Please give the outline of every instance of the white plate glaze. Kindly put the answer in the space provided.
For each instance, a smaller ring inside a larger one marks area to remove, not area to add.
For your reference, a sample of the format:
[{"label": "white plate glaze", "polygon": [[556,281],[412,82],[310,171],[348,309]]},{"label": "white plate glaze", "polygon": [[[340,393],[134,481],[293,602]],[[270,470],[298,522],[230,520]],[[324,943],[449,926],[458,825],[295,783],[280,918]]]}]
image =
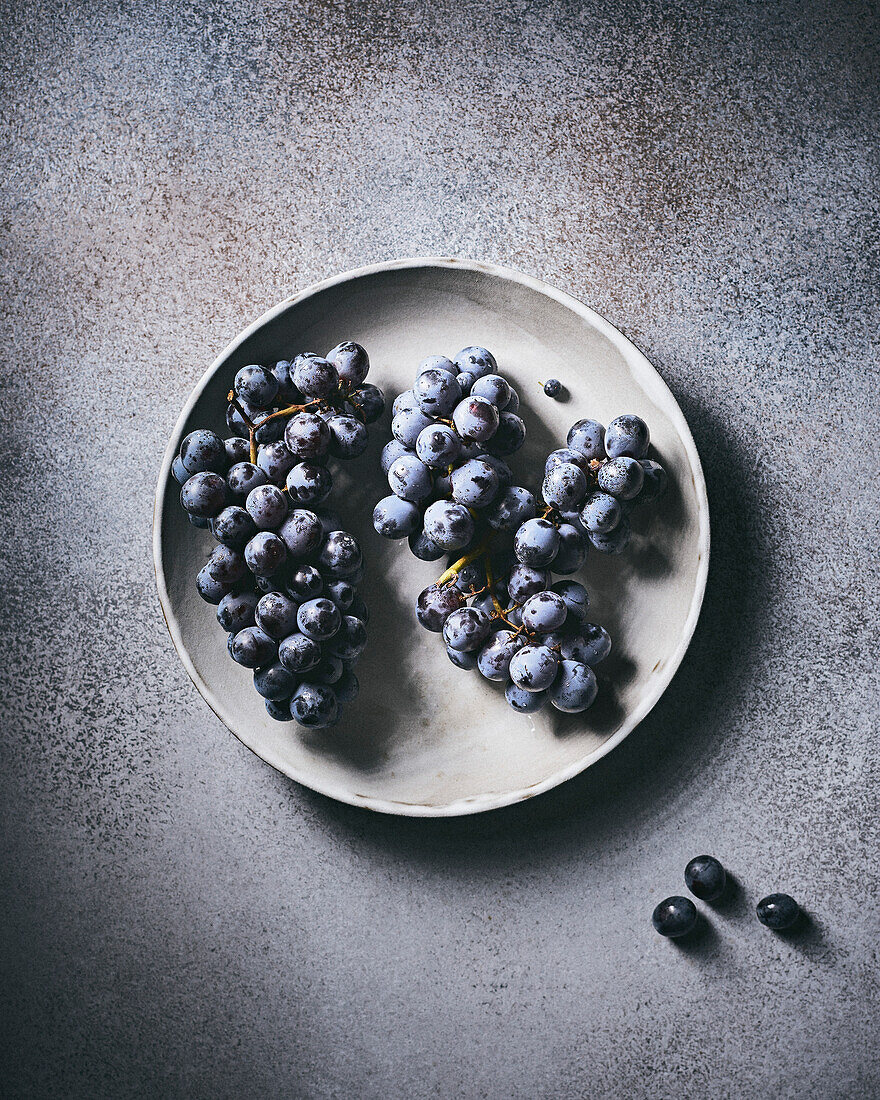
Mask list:
[{"label": "white plate glaze", "polygon": [[[691,433],[671,392],[641,352],[614,327],[580,302],[538,280],[487,263],[427,257],[372,265],[316,284],[270,310],[232,342],[207,370],[181,413],[164,458],[154,507],[154,555],[160,601],[176,649],[197,688],[223,723],[262,759],[299,783],[339,800],[382,812],[413,816],[451,816],[484,811],[530,798],[576,775],[620,743],[656,704],[681,662],[695,627],[706,586],[709,550],[709,515],[704,477]],[[581,576],[592,597],[590,618],[610,629],[616,649],[600,671],[600,697],[584,715],[517,715],[507,706],[499,687],[450,665],[440,638],[418,627],[412,609],[417,593],[441,572],[443,565],[418,562],[404,544],[383,541],[371,528],[372,506],[389,491],[378,467],[378,452],[388,437],[388,414],[371,429],[372,443],[364,458],[339,468],[330,502],[362,543],[369,568],[362,589],[372,614],[369,645],[357,669],[362,691],[337,728],[319,733],[270,720],[246,670],[230,662],[214,609],[197,595],[193,581],[212,543],[209,534],[192,528],[180,506],[170,466],[184,434],[203,425],[224,433],[225,397],[237,368],[247,363],[289,358],[304,350],[325,351],[345,338],[365,345],[372,361],[369,380],[383,388],[389,400],[412,383],[418,361],[430,354],[453,354],[464,345],[488,346],[520,394],[529,434],[526,445],[511,461],[517,481],[538,490],[544,455],[564,443],[569,425],[585,415],[606,422],[622,412],[636,412],[650,424],[653,453],[670,472],[671,488],[661,503],[633,513],[633,542],[620,557],[591,553]],[[562,381],[571,395],[564,403],[544,397],[538,382],[553,375]]]}]

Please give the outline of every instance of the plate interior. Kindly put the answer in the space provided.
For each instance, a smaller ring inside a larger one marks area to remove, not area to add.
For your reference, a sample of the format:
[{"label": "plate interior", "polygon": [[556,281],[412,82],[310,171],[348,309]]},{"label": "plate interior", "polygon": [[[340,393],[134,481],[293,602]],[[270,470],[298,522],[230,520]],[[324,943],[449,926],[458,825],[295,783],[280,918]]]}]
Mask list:
[{"label": "plate interior", "polygon": [[[528,431],[526,446],[510,460],[516,481],[538,492],[545,454],[564,443],[569,425],[582,416],[606,422],[622,412],[635,412],[649,422],[652,453],[670,473],[670,489],[660,504],[633,511],[633,539],[625,554],[611,558],[591,551],[580,577],[591,595],[590,618],[611,632],[615,650],[599,670],[600,692],[596,705],[582,715],[517,715],[507,706],[501,687],[450,665],[440,638],[419,628],[412,609],[417,594],[442,571],[443,563],[419,563],[403,543],[387,542],[371,529],[372,507],[389,490],[379,467],[379,451],[389,437],[389,413],[371,429],[371,445],[363,459],[334,467],[334,489],[329,502],[363,545],[369,568],[361,590],[370,608],[369,644],[357,670],[362,691],[337,728],[315,734],[268,718],[248,671],[228,660],[225,637],[211,608],[195,592],[194,579],[214,541],[188,523],[166,460],[157,498],[157,568],[164,609],[176,645],[200,691],[227,726],[263,759],[301,783],[346,801],[396,813],[439,814],[471,812],[518,800],[576,774],[629,732],[658,699],[682,657],[702,599],[708,552],[708,520],[702,471],[684,418],[665,384],[633,345],[590,311],[534,282],[491,269],[448,263],[388,265],[334,281],[277,309],[225,352],[205,376],[180,421],[172,445],[196,427],[208,426],[225,435],[225,396],[236,371],[242,364],[289,358],[306,349],[323,353],[342,339],[353,339],[367,347],[372,363],[369,380],[383,388],[389,401],[413,382],[417,365],[427,354],[453,354],[463,346],[477,343],[494,351],[501,371],[518,390]],[[555,402],[544,395],[539,383],[552,375],[564,382],[568,399]]]}]

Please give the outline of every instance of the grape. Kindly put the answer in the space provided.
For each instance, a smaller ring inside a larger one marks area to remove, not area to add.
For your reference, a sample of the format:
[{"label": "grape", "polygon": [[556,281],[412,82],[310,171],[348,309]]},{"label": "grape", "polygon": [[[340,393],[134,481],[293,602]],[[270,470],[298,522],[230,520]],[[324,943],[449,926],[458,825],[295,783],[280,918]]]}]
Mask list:
[{"label": "grape", "polygon": [[471,606],[484,613],[491,618],[491,626],[493,630],[500,630],[505,627],[504,621],[499,618],[492,618],[496,610],[492,594],[487,592],[473,599]]},{"label": "grape", "polygon": [[540,710],[545,704],[547,697],[547,691],[529,691],[512,682],[507,685],[505,692],[505,697],[510,706],[519,713],[530,713]]},{"label": "grape", "polygon": [[643,486],[638,496],[638,503],[652,503],[656,500],[665,492],[668,482],[668,476],[664,468],[659,464],[651,460],[644,459],[639,461],[644,473],[644,481]]},{"label": "grape", "polygon": [[699,919],[697,911],[691,900],[681,896],[673,896],[665,899],[656,906],[652,914],[652,923],[656,931],[663,936],[672,937],[678,937],[686,935],[694,929]]},{"label": "grape", "polygon": [[507,681],[511,659],[525,644],[524,639],[507,629],[501,629],[496,632],[486,643],[480,651],[477,664],[478,669],[483,676],[490,680],[501,682]]},{"label": "grape", "polygon": [[407,390],[400,393],[394,401],[392,405],[392,416],[396,417],[400,412],[420,411],[419,403],[412,390]]},{"label": "grape", "polygon": [[208,572],[212,578],[224,584],[235,584],[244,577],[247,571],[247,566],[242,554],[224,545],[220,544],[212,550],[207,563]]},{"label": "grape", "polygon": [[228,468],[249,459],[250,448],[248,439],[238,436],[231,436],[224,441],[224,447],[226,454]]},{"label": "grape", "polygon": [[269,636],[276,639],[281,639],[291,634],[296,630],[298,606],[292,599],[280,592],[271,592],[262,596],[257,605],[255,614],[256,624]]},{"label": "grape", "polygon": [[647,453],[650,442],[650,434],[647,424],[635,414],[625,414],[617,417],[609,423],[604,436],[604,450],[611,459],[626,456],[637,460],[644,458]]},{"label": "grape", "polygon": [[254,434],[256,442],[264,444],[276,441],[283,437],[285,428],[284,418],[276,417],[269,412],[255,414],[253,421],[255,429]]},{"label": "grape", "polygon": [[552,398],[556,398],[561,393],[562,387],[561,383],[558,379],[550,378],[543,384],[543,390],[546,395]]},{"label": "grape", "polygon": [[266,472],[258,466],[248,461],[243,461],[232,466],[227,475],[227,485],[231,494],[239,498],[245,498],[257,486],[266,484],[268,480]]},{"label": "grape", "polygon": [[400,539],[412,534],[417,530],[421,522],[421,514],[415,505],[394,495],[390,495],[379,501],[374,508],[373,517],[373,525],[378,534],[390,539]]},{"label": "grape", "polygon": [[512,472],[508,464],[501,458],[488,453],[483,453],[470,457],[478,457],[492,467],[498,476],[500,490],[505,490],[512,484],[513,478]]},{"label": "grape", "polygon": [[349,402],[359,413],[363,420],[367,424],[373,423],[381,417],[385,409],[385,396],[379,388],[371,384],[367,383],[355,390],[349,397]]},{"label": "grape", "polygon": [[469,671],[477,668],[478,656],[476,653],[463,651],[454,649],[447,645],[446,648],[447,655],[452,663],[458,668]]},{"label": "grape", "polygon": [[322,642],[332,637],[339,629],[342,619],[340,611],[332,601],[324,597],[319,597],[301,604],[297,616],[297,624],[301,633],[315,641]]},{"label": "grape", "polygon": [[388,482],[395,495],[410,502],[417,502],[429,496],[433,488],[430,469],[415,455],[408,451],[396,459],[388,470]]},{"label": "grape", "polygon": [[595,420],[583,419],[576,422],[568,432],[567,441],[567,446],[571,449],[583,454],[588,460],[601,459],[605,456],[604,445],[604,426]]},{"label": "grape", "polygon": [[595,492],[587,500],[580,514],[581,521],[585,529],[589,532],[601,534],[606,534],[614,529],[618,524],[623,515],[622,503],[608,493],[600,492]]},{"label": "grape", "polygon": [[571,510],[580,505],[585,497],[587,489],[587,481],[583,471],[573,464],[561,463],[552,468],[545,478],[542,487],[542,497],[547,504],[560,510]]},{"label": "grape", "polygon": [[476,379],[474,375],[467,371],[463,371],[457,375],[457,377],[461,391],[463,397],[468,395]]},{"label": "grape", "polygon": [[577,633],[566,638],[563,642],[561,648],[562,656],[567,660],[572,660],[589,666],[594,667],[608,656],[612,647],[611,639],[607,631],[601,626],[590,623],[583,623],[578,629]]},{"label": "grape", "polygon": [[308,683],[302,683],[296,690],[291,701],[291,712],[294,719],[303,726],[310,728],[324,728],[333,724],[338,716],[338,701],[331,687],[324,685]]},{"label": "grape", "polygon": [[535,502],[533,494],[526,489],[516,486],[510,486],[501,494],[487,511],[485,518],[488,523],[494,530],[509,531],[515,531],[524,523],[535,516]]},{"label": "grape", "polygon": [[454,361],[459,370],[468,372],[475,379],[491,374],[497,374],[497,363],[493,355],[487,349],[477,346],[470,346],[463,349],[455,356]]},{"label": "grape", "polygon": [[206,471],[224,473],[227,466],[226,448],[221,438],[212,431],[202,429],[189,433],[182,441],[179,455],[183,468],[191,475]]},{"label": "grape", "polygon": [[341,677],[343,673],[343,662],[339,657],[329,653],[323,653],[320,661],[309,673],[309,681],[316,684],[331,685],[336,683]]},{"label": "grape", "polygon": [[575,573],[583,566],[587,552],[587,542],[579,530],[571,524],[561,523],[558,528],[559,540],[559,546],[556,556],[553,561],[553,572],[562,575],[569,575]]},{"label": "grape", "polygon": [[236,374],[233,385],[233,390],[239,399],[258,408],[266,408],[271,405],[278,391],[278,382],[272,373],[261,366],[255,364],[242,367]]},{"label": "grape", "polygon": [[441,632],[448,617],[454,612],[462,608],[465,601],[462,593],[454,586],[442,587],[436,583],[427,588],[419,595],[416,606],[416,613],[419,623],[425,628],[433,632]]},{"label": "grape", "polygon": [[347,669],[334,686],[334,691],[339,703],[344,704],[350,703],[357,697],[359,690],[359,682],[353,671]]},{"label": "grape", "polygon": [[339,383],[339,375],[335,366],[327,360],[313,355],[297,355],[293,363],[292,380],[297,389],[305,396],[312,399],[329,397],[337,388]]},{"label": "grape", "polygon": [[498,427],[495,433],[485,444],[487,451],[497,456],[502,457],[513,454],[521,448],[525,440],[526,432],[525,425],[520,417],[512,413],[505,411],[500,414]]},{"label": "grape", "polygon": [[537,593],[529,598],[522,607],[522,619],[525,629],[530,633],[545,634],[562,626],[567,616],[567,608],[562,596],[550,590]]},{"label": "grape", "polygon": [[367,639],[367,633],[365,624],[355,616],[347,615],[342,617],[341,624],[336,634],[327,644],[327,649],[330,654],[346,660],[353,660],[359,657],[366,645]]},{"label": "grape", "polygon": [[703,855],[692,858],[686,866],[684,876],[687,887],[695,896],[705,901],[716,901],[724,894],[727,880],[726,872],[720,861],[709,855]]},{"label": "grape", "polygon": [[368,374],[369,368],[369,358],[365,349],[360,345],[351,341],[347,341],[337,345],[328,353],[326,358],[335,368],[340,380],[354,387],[360,386]]},{"label": "grape", "polygon": [[490,633],[490,620],[484,613],[472,607],[462,607],[450,613],[443,626],[443,636],[447,646],[457,650],[474,651],[480,649]]},{"label": "grape", "polygon": [[609,532],[604,534],[589,532],[589,541],[600,552],[610,554],[617,554],[623,551],[629,542],[631,534],[630,522],[624,514],[615,528]]},{"label": "grape", "polygon": [[321,646],[315,641],[300,633],[293,633],[282,640],[278,647],[278,658],[284,667],[295,674],[304,674],[317,666],[321,659]]},{"label": "grape", "polygon": [[453,429],[443,424],[431,424],[420,432],[416,440],[415,449],[419,459],[427,466],[438,468],[446,468],[456,462],[461,453],[461,441]]},{"label": "grape", "polygon": [[499,484],[497,472],[487,463],[481,459],[471,459],[454,470],[450,476],[452,496],[457,503],[467,507],[482,508],[490,504],[498,492]]},{"label": "grape", "polygon": [[257,486],[250,491],[245,502],[245,507],[259,530],[277,529],[286,518],[288,511],[288,502],[282,491],[276,485],[266,484]]},{"label": "grape", "polygon": [[317,559],[319,568],[323,574],[337,579],[350,577],[360,568],[363,560],[361,548],[355,537],[344,531],[334,531],[327,536],[321,548]]},{"label": "grape", "polygon": [[356,593],[355,589],[351,583],[346,580],[338,579],[330,582],[326,585],[325,594],[339,607],[342,612],[348,611],[354,601]]},{"label": "grape", "polygon": [[324,500],[329,494],[332,488],[332,476],[326,467],[312,462],[299,462],[287,473],[286,488],[292,500],[296,503],[304,505],[317,504]]},{"label": "grape", "polygon": [[267,368],[277,383],[278,387],[276,401],[285,404],[292,404],[298,401],[301,396],[293,385],[290,373],[291,365],[289,361],[282,360]]},{"label": "grape", "polygon": [[258,453],[257,466],[263,470],[269,480],[277,484],[281,484],[290,470],[294,465],[296,460],[283,440],[278,440],[260,447]]},{"label": "grape", "polygon": [[257,593],[249,592],[227,593],[220,601],[217,611],[217,619],[222,628],[228,632],[235,633],[246,627],[255,625],[255,611],[258,601]]},{"label": "grape", "polygon": [[245,559],[250,570],[258,577],[270,577],[284,564],[287,554],[285,543],[276,535],[268,531],[259,531],[247,544],[244,551]]},{"label": "grape", "polygon": [[489,374],[478,378],[472,386],[470,391],[471,395],[484,397],[501,411],[505,409],[509,402],[511,394],[511,387],[504,378],[496,374]]},{"label": "grape", "polygon": [[554,560],[559,548],[560,538],[557,529],[545,519],[533,518],[522,524],[516,533],[514,541],[514,550],[520,562],[538,569],[546,567]]},{"label": "grape", "polygon": [[507,582],[508,589],[511,600],[518,604],[523,604],[531,596],[548,588],[552,580],[549,571],[518,563],[510,569]]},{"label": "grape", "polygon": [[255,670],[253,679],[255,688],[264,698],[276,701],[289,698],[297,683],[296,677],[277,660],[271,664]]},{"label": "grape", "polygon": [[408,540],[410,549],[414,556],[425,561],[436,561],[444,555],[444,550],[438,546],[420,530],[411,533]]},{"label": "grape", "polygon": [[342,414],[336,414],[326,421],[330,434],[330,453],[338,458],[349,460],[360,456],[365,450],[368,444],[368,434],[365,425],[353,416]]},{"label": "grape", "polygon": [[[249,431],[246,423],[238,409],[232,404],[228,404],[226,412],[226,423],[229,431],[238,436],[243,437],[247,440],[249,436]],[[256,414],[256,410],[249,410],[246,406],[245,410],[248,414],[252,411]]]},{"label": "grape", "polygon": [[274,661],[276,656],[276,646],[274,641],[257,626],[247,627],[236,633],[229,649],[234,660],[245,667],[252,668],[262,667]]},{"label": "grape", "polygon": [[460,549],[467,545],[473,537],[475,528],[473,519],[466,507],[454,502],[446,501],[438,501],[428,506],[424,514],[424,532],[428,538],[447,552]]},{"label": "grape", "polygon": [[460,402],[455,408],[452,419],[459,436],[466,442],[484,442],[490,439],[498,429],[500,415],[496,407],[484,398],[469,396]]},{"label": "grape", "polygon": [[176,455],[172,462],[172,474],[179,484],[184,485],[191,475],[184,466],[179,455]]},{"label": "grape", "polygon": [[462,593],[469,594],[476,589],[482,587],[486,584],[486,575],[484,566],[479,561],[474,561],[463,566],[458,572],[453,583]]},{"label": "grape", "polygon": [[319,416],[309,411],[302,411],[292,416],[284,430],[284,437],[288,448],[297,460],[314,460],[326,454],[330,446],[331,434],[326,422]]},{"label": "grape", "polygon": [[459,367],[445,356],[439,355],[433,355],[426,358],[420,363],[417,374],[420,375],[429,370],[444,370],[453,375],[458,375],[459,371]]},{"label": "grape", "polygon": [[279,700],[269,699],[264,700],[266,711],[271,717],[277,721],[290,722],[292,719],[290,708],[290,699],[283,699]]},{"label": "grape", "polygon": [[606,462],[598,471],[598,484],[600,489],[622,500],[629,500],[637,496],[642,487],[644,480],[644,471],[638,460],[627,457],[619,457]]},{"label": "grape", "polygon": [[564,464],[571,464],[576,466],[586,474],[589,469],[589,461],[585,456],[578,452],[566,447],[555,450],[548,455],[545,464],[545,478],[555,468]]},{"label": "grape", "polygon": [[181,488],[180,497],[181,506],[190,514],[202,518],[213,518],[222,510],[226,503],[227,492],[225,480],[216,473],[206,471],[193,474]]},{"label": "grape", "polygon": [[242,551],[246,544],[255,533],[257,529],[249,513],[243,508],[234,505],[226,507],[210,524],[212,532],[217,541],[233,550]]},{"label": "grape", "polygon": [[520,400],[518,392],[511,386],[510,389],[510,396],[507,404],[503,410],[510,413],[517,414],[520,408]]},{"label": "grape", "polygon": [[200,596],[207,602],[218,605],[231,590],[232,586],[216,580],[212,577],[207,564],[198,572],[196,580],[196,586]]},{"label": "grape", "polygon": [[306,558],[317,549],[323,539],[323,529],[321,521],[315,513],[306,509],[294,509],[289,514],[280,527],[278,533],[291,556],[296,559]]},{"label": "grape", "polygon": [[461,400],[461,390],[455,375],[443,370],[432,369],[424,372],[419,376],[413,388],[413,393],[419,405],[421,412],[428,416],[447,417]]},{"label": "grape", "polygon": [[567,621],[580,623],[584,622],[589,604],[589,596],[584,586],[577,582],[569,580],[561,580],[551,585],[551,590],[560,596],[565,603],[567,614]]},{"label": "grape", "polygon": [[528,645],[516,652],[510,663],[510,678],[518,686],[527,691],[542,691],[550,687],[558,673],[559,661],[555,653],[549,647]]},{"label": "grape", "polygon": [[380,464],[383,474],[387,475],[391,466],[395,460],[405,454],[411,453],[398,439],[391,439],[384,447],[381,453],[380,460]]},{"label": "grape", "polygon": [[598,688],[595,675],[591,668],[577,661],[563,660],[556,679],[549,691],[550,701],[555,708],[565,713],[579,713],[588,708],[596,698]]},{"label": "grape", "polygon": [[419,433],[434,422],[419,409],[411,410],[406,409],[395,414],[391,423],[392,434],[410,450],[414,449]]},{"label": "grape", "polygon": [[797,902],[789,895],[785,893],[774,893],[761,899],[756,906],[756,914],[760,923],[774,931],[781,931],[793,926],[798,919],[801,911]]}]

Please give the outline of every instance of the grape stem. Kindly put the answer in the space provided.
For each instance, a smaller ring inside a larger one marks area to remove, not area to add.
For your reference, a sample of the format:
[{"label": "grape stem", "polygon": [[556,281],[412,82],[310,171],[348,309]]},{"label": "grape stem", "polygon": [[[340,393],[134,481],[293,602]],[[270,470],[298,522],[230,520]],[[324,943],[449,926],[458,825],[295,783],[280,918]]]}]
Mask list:
[{"label": "grape stem", "polygon": [[472,562],[488,554],[489,544],[488,539],[473,550],[463,556],[448,567],[438,579],[436,585],[441,586],[455,580],[460,570]]}]

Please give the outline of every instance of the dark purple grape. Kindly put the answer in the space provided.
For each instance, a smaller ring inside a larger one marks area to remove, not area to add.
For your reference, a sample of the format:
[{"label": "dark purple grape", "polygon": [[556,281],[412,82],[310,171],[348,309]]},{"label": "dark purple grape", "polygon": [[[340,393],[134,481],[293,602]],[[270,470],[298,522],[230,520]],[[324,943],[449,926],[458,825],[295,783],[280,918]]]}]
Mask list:
[{"label": "dark purple grape", "polygon": [[276,643],[257,626],[247,627],[235,634],[230,649],[233,660],[245,667],[252,668],[258,668],[269,664],[275,660],[276,652]]},{"label": "dark purple grape", "polygon": [[329,452],[338,459],[349,460],[358,457],[363,453],[369,443],[367,430],[363,423],[353,416],[342,414],[335,414],[326,421],[330,434]]},{"label": "dark purple grape", "polygon": [[326,728],[336,721],[339,711],[337,698],[331,686],[303,682],[297,689],[291,701],[291,713],[296,721],[307,728]]},{"label": "dark purple grape", "polygon": [[301,604],[297,617],[297,624],[300,632],[315,641],[322,642],[332,638],[339,630],[342,620],[341,612],[332,601],[324,597],[319,597]]},{"label": "dark purple grape", "polygon": [[526,430],[524,422],[518,415],[505,411],[500,414],[498,428],[492,436],[484,445],[488,452],[500,457],[504,457],[513,454],[523,446],[526,435]]},{"label": "dark purple grape", "polygon": [[240,400],[258,408],[264,409],[271,405],[278,391],[278,382],[272,373],[262,366],[254,364],[243,367],[236,373],[232,389]]},{"label": "dark purple grape", "polygon": [[259,447],[257,462],[258,467],[263,470],[270,481],[280,486],[284,481],[288,473],[295,464],[296,460],[283,440],[279,440]]},{"label": "dark purple grape", "polygon": [[366,625],[359,619],[351,615],[344,615],[338,631],[326,645],[327,652],[346,660],[353,660],[359,657],[366,645],[367,639]]},{"label": "dark purple grape", "polygon": [[230,493],[237,498],[244,499],[257,486],[266,484],[268,479],[265,471],[249,461],[242,461],[232,466],[227,475],[227,483]]},{"label": "dark purple grape", "polygon": [[288,502],[283,492],[275,485],[267,484],[255,487],[248,495],[245,502],[245,507],[259,530],[273,530],[278,528],[288,515]]},{"label": "dark purple grape", "polygon": [[286,668],[278,660],[269,665],[257,668],[254,673],[254,685],[259,694],[267,699],[278,700],[290,698],[291,694],[297,686],[297,678]]},{"label": "dark purple grape", "polygon": [[271,592],[262,596],[257,605],[255,614],[256,624],[267,634],[272,638],[279,639],[286,637],[294,632],[297,628],[298,604],[288,596],[280,592]]},{"label": "dark purple grape", "polygon": [[248,570],[242,553],[220,544],[212,550],[207,563],[208,572],[216,580],[225,584],[235,584],[243,578]]},{"label": "dark purple grape", "polygon": [[200,596],[207,602],[218,606],[223,598],[232,591],[233,586],[216,580],[210,575],[207,563],[198,573],[196,579],[196,586]]},{"label": "dark purple grape", "polygon": [[462,608],[465,602],[465,596],[453,585],[442,587],[434,583],[419,594],[416,606],[416,614],[419,622],[424,628],[437,633],[441,632],[447,619],[451,613]]},{"label": "dark purple grape", "polygon": [[242,592],[240,593],[229,593],[222,598],[217,608],[217,619],[223,629],[234,634],[247,627],[255,625],[255,611],[258,601],[258,595],[253,592]]},{"label": "dark purple grape", "polygon": [[285,588],[291,597],[301,603],[314,599],[322,593],[324,585],[320,572],[313,565],[302,565],[291,572],[286,579]]},{"label": "dark purple grape", "polygon": [[258,577],[270,577],[284,565],[287,555],[285,544],[278,536],[268,531],[260,531],[247,543],[244,553],[245,559],[250,570]]},{"label": "dark purple grape", "polygon": [[202,518],[210,519],[218,515],[226,504],[227,494],[226,481],[216,473],[206,471],[197,473],[188,479],[181,489],[180,496],[181,505],[189,514]]},{"label": "dark purple grape", "polygon": [[248,439],[238,436],[231,436],[224,441],[224,447],[226,454],[228,468],[238,463],[249,460],[250,448]]},{"label": "dark purple grape", "polygon": [[308,672],[320,662],[322,654],[320,644],[300,633],[294,633],[285,638],[279,643],[278,652],[279,661],[294,674],[302,675]]},{"label": "dark purple grape", "polygon": [[360,546],[356,538],[345,531],[336,531],[330,533],[325,540],[318,554],[317,563],[323,575],[335,578],[348,578],[361,566],[363,558]]},{"label": "dark purple grape", "polygon": [[292,558],[297,559],[303,559],[309,557],[321,544],[323,536],[323,529],[321,521],[315,513],[306,509],[294,509],[287,517],[279,529],[278,533],[283,540]]},{"label": "dark purple grape", "polygon": [[379,388],[368,383],[361,386],[350,395],[349,402],[358,412],[366,424],[373,423],[381,417],[385,409],[385,396]]},{"label": "dark purple grape", "polygon": [[340,380],[354,387],[360,386],[368,374],[369,368],[369,358],[365,349],[360,345],[350,340],[337,345],[327,355],[326,359],[335,367]]},{"label": "dark purple grape", "polygon": [[333,479],[329,471],[326,467],[313,462],[300,462],[295,465],[287,475],[286,486],[288,492],[295,504],[308,505],[318,504],[328,496],[332,489]]},{"label": "dark purple grape", "polygon": [[257,528],[251,516],[245,509],[238,506],[233,505],[225,508],[216,518],[211,521],[211,530],[217,541],[235,551],[242,551],[247,543],[256,532]]},{"label": "dark purple grape", "polygon": [[328,453],[331,437],[331,433],[325,421],[313,412],[303,411],[293,416],[288,422],[284,432],[284,438],[288,448],[298,461],[307,460],[314,460]]},{"label": "dark purple grape", "polygon": [[329,397],[337,388],[339,383],[339,375],[335,366],[326,360],[316,356],[308,355],[298,355],[293,362],[292,377],[293,383],[300,392],[308,398],[313,399]]},{"label": "dark purple grape", "polygon": [[211,430],[200,429],[188,434],[181,443],[180,452],[181,464],[190,475],[206,471],[224,474],[227,466],[226,449],[222,439]]}]

